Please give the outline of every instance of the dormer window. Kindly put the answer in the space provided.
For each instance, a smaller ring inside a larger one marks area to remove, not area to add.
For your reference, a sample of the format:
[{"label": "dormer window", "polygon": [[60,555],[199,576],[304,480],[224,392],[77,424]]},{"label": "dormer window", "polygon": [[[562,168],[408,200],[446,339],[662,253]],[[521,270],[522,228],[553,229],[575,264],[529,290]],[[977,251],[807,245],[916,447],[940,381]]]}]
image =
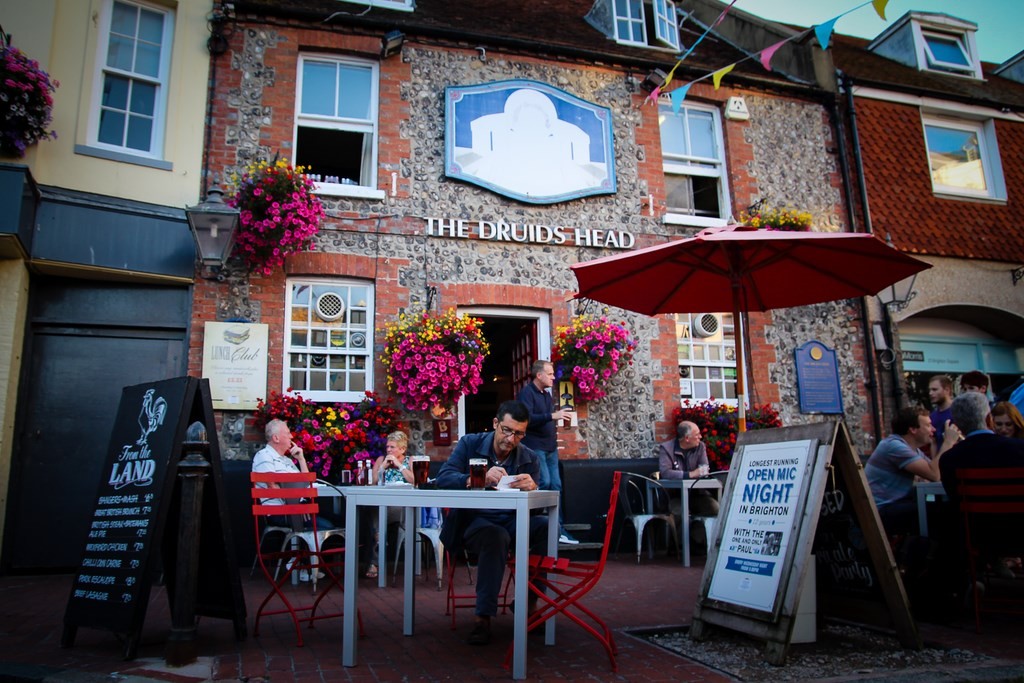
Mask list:
[{"label": "dormer window", "polygon": [[676,4],[671,0],[596,0],[586,18],[589,23],[620,44],[648,47],[658,47],[669,48],[678,51],[680,47]]},{"label": "dormer window", "polygon": [[980,80],[984,78],[975,38],[977,27],[975,23],[940,13],[908,12],[869,44],[868,49],[877,54],[922,71],[972,78]]},{"label": "dormer window", "polygon": [[963,36],[926,31],[922,31],[922,36],[928,69],[973,74],[974,68]]}]

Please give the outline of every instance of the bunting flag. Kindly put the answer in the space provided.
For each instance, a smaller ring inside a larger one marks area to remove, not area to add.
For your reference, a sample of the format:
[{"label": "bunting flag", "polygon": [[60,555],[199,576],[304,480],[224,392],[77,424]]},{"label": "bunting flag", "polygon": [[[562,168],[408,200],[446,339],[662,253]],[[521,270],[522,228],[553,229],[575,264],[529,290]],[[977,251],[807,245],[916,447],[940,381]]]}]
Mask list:
[{"label": "bunting flag", "polygon": [[717,19],[709,26],[705,30],[698,38],[678,60],[677,65],[683,61],[703,40],[707,36],[711,29],[723,20],[725,16],[737,1],[738,0],[732,0],[721,13]]},{"label": "bunting flag", "polygon": [[770,63],[776,51],[791,39],[786,39],[776,43],[761,51],[760,58],[761,63],[765,69],[771,71]]},{"label": "bunting flag", "polygon": [[[715,90],[719,89],[723,78],[739,64],[757,57],[765,69],[771,71],[771,61],[778,50],[786,43],[802,39],[813,31],[822,49],[827,49],[836,23],[841,17],[871,4],[879,17],[885,20],[885,10],[889,0],[867,0],[825,22],[824,22],[776,43],[754,54],[749,55],[728,66],[694,79],[686,84],[666,93],[670,96],[674,112],[677,113],[691,86],[710,77]],[[721,22],[737,0],[732,0],[719,16],[677,61],[668,74],[662,87],[654,89],[645,100],[656,106],[658,98],[673,79],[675,71],[686,58],[708,34],[712,28]]]},{"label": "bunting flag", "polygon": [[819,44],[823,50],[827,50],[834,27],[835,24],[839,17],[837,17],[823,23],[812,27]]},{"label": "bunting flag", "polygon": [[712,74],[712,79],[715,91],[720,88],[721,81],[724,76],[730,72],[735,68],[736,64],[732,64],[717,71]]},{"label": "bunting flag", "polygon": [[678,114],[688,91],[693,83],[689,83],[670,92],[669,95],[671,100],[673,113]]}]

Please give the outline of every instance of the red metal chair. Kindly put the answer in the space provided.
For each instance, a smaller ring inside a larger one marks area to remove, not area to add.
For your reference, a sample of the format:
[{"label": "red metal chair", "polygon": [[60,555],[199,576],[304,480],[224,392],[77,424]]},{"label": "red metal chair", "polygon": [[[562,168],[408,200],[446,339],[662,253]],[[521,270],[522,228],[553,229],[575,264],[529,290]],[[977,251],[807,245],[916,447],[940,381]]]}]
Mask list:
[{"label": "red metal chair", "polygon": [[[311,533],[295,534],[296,539],[301,537],[305,541],[290,544],[277,551],[265,552],[261,546],[257,548],[257,561],[271,588],[257,610],[253,634],[258,636],[260,619],[265,616],[289,613],[296,628],[297,644],[300,648],[303,644],[300,623],[308,623],[311,629],[318,620],[341,617],[343,613],[317,613],[322,602],[333,587],[342,590],[344,548],[323,549],[321,533],[316,530],[316,519],[319,507],[316,501],[315,473],[266,473],[252,472],[251,477],[252,508],[255,537],[258,545],[261,539],[261,522],[272,516],[308,516],[312,521]],[[325,573],[321,589],[314,589],[315,601],[306,605],[294,605],[295,591],[287,592],[283,589],[290,583],[293,572],[307,569],[313,576],[319,569]],[[265,611],[268,603],[276,597],[283,603],[284,608]],[[284,500],[284,505],[267,505],[266,500],[277,498]],[[360,616],[359,620],[360,636],[364,633]],[[270,488],[273,483],[280,488]]]},{"label": "red metal chair", "polygon": [[[617,671],[616,655],[617,651],[612,631],[600,617],[581,603],[580,599],[584,596],[599,582],[606,564],[619,494],[619,488],[623,473],[617,470],[613,477],[603,545],[600,558],[597,562],[579,562],[566,559],[535,555],[530,556],[530,589],[538,598],[538,607],[528,618],[527,631],[532,631],[554,616],[562,614],[577,624],[600,642],[608,656],[613,673]],[[509,645],[504,666],[509,667],[513,653],[513,645]]]},{"label": "red metal chair", "polygon": [[1024,467],[1003,468],[969,468],[956,471],[958,481],[957,490],[960,497],[960,510],[973,599],[977,633],[981,633],[980,616],[982,611],[1011,614],[1024,614],[1024,600],[1010,599],[1005,596],[984,600],[978,587],[978,566],[988,560],[998,561],[1000,549],[991,547],[989,541],[993,535],[1006,539],[1012,529],[1019,531],[1024,524]]},{"label": "red metal chair", "polygon": [[[470,587],[474,585],[473,573],[467,553],[463,550],[458,551],[458,558],[446,548],[444,550],[446,570],[448,575],[448,581],[445,616],[451,615],[451,629],[456,630],[456,609],[476,608],[476,596],[475,592],[458,593],[456,583],[456,566],[460,558],[466,564],[467,583]],[[514,576],[510,571],[505,582],[505,587],[498,604],[501,609],[500,615],[506,613],[511,602],[509,598]]]}]

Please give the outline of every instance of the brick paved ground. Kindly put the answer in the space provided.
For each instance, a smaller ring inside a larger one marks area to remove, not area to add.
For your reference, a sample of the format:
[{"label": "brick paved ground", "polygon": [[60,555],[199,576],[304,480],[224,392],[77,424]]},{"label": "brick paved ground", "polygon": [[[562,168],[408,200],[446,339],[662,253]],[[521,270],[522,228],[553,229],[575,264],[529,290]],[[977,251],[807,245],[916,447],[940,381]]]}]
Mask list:
[{"label": "brick paved ground", "polygon": [[[457,631],[451,631],[444,610],[444,597],[432,582],[418,583],[416,637],[401,636],[402,604],[401,588],[378,589],[375,582],[363,580],[359,597],[367,636],[359,641],[360,666],[347,669],[341,666],[340,620],[324,622],[305,634],[306,647],[295,648],[294,631],[286,616],[262,622],[260,635],[236,643],[230,622],[205,618],[198,628],[200,659],[196,665],[172,670],[163,665],[164,645],[170,624],[166,590],[155,586],[145,622],[137,661],[122,662],[120,642],[108,632],[80,628],[74,648],[60,649],[61,624],[72,577],[60,575],[0,577],[0,680],[107,681],[152,681],[244,680],[249,682],[476,680],[511,679],[502,664],[511,635],[511,616],[498,617],[494,624],[494,642],[483,648],[463,644],[472,616],[460,611]],[[729,681],[728,676],[624,633],[627,629],[685,624],[689,621],[703,568],[682,568],[675,558],[657,557],[636,566],[633,556],[624,554],[611,558],[601,584],[590,594],[587,604],[604,616],[617,634],[619,672],[613,675],[602,649],[580,629],[564,620],[559,625],[557,647],[545,647],[540,637],[530,637],[528,667],[530,680]],[[920,625],[925,641],[975,650],[1024,667],[1024,639],[1020,622],[996,620],[983,636],[974,634],[973,623],[961,622],[948,626]],[[255,601],[263,588],[260,577],[251,578],[243,571],[243,585],[249,609],[248,628],[251,634]]]}]

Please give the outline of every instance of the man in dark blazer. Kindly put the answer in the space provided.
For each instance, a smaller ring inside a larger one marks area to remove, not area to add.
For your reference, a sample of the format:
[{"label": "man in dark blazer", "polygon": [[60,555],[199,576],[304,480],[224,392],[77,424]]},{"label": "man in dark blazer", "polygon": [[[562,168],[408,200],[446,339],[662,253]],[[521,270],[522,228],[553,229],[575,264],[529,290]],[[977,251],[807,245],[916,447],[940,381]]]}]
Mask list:
[{"label": "man in dark blazer", "polygon": [[[958,552],[960,556],[956,571],[965,566],[962,520],[959,511],[960,500],[956,471],[970,468],[1024,467],[1024,440],[1004,437],[994,433],[991,428],[991,418],[988,401],[984,394],[971,391],[960,395],[952,403],[952,420],[966,437],[945,453],[939,463],[942,484],[949,498],[947,514],[939,534],[946,553]],[[1000,577],[1011,574],[1000,558],[1006,556],[1016,557],[1024,542],[1018,524],[1020,519],[991,516],[982,524],[971,524],[972,545],[983,549],[981,561],[990,564]],[[953,572],[954,581],[961,584],[965,577]]]},{"label": "man in dark blazer", "polygon": [[942,484],[954,508],[959,506],[956,470],[967,468],[1024,467],[1024,440],[1009,438],[997,435],[992,431],[989,405],[985,395],[975,392],[966,392],[954,399],[952,406],[952,420],[966,437],[944,454],[939,464]]}]

